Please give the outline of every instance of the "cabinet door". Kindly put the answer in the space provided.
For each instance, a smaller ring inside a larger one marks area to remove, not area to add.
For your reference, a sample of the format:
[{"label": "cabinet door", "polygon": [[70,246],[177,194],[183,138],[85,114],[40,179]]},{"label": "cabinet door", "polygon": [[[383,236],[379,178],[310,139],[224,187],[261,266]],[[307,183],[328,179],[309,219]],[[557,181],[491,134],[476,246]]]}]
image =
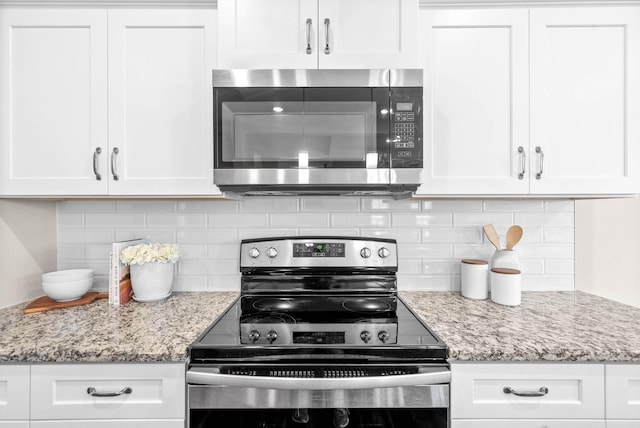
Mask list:
[{"label": "cabinet door", "polygon": [[544,419],[528,420],[506,419],[469,420],[464,419],[460,420],[455,419],[451,421],[451,428],[539,428],[603,428],[608,427],[603,420],[552,420]]},{"label": "cabinet door", "polygon": [[424,139],[425,167],[423,184],[418,190],[418,194],[518,194],[529,193],[528,172],[520,176],[525,167],[524,152],[528,147],[528,14],[526,10],[497,10],[429,10],[421,12],[422,45],[424,70]]},{"label": "cabinet door", "polygon": [[64,9],[56,10],[34,9],[3,9],[0,15],[0,141],[0,195],[58,195],[105,194],[107,189],[106,169],[107,127],[107,11]]},{"label": "cabinet door", "polygon": [[[0,367],[0,421],[6,421],[29,420],[29,383],[30,369],[28,365],[21,365],[5,364]],[[11,424],[15,423],[17,424],[22,422],[5,422]]]},{"label": "cabinet door", "polygon": [[318,32],[318,23],[317,16],[318,0],[218,0],[219,24],[219,48],[218,67],[223,68],[317,68],[318,54],[317,50]]},{"label": "cabinet door", "polygon": [[606,364],[606,414],[608,419],[631,419],[640,420],[640,364]]},{"label": "cabinet door", "polygon": [[414,68],[419,66],[418,53],[418,0],[319,0],[318,26],[319,25],[318,58],[319,68]]},{"label": "cabinet door", "polygon": [[[178,419],[130,420],[115,419],[111,420],[60,420],[32,421],[30,427],[33,428],[184,428],[185,424],[184,419]],[[24,428],[29,428],[29,423],[27,422]],[[14,428],[22,428],[19,425]],[[2,424],[0,428],[5,428]]]},{"label": "cabinet door", "polygon": [[[530,158],[532,162],[531,193],[542,194],[638,193],[639,189],[640,155],[640,78],[640,7],[594,7],[593,8],[535,9],[531,11],[531,123]],[[542,152],[535,152],[538,146]]]},{"label": "cabinet door", "polygon": [[111,169],[109,176],[109,193],[115,195],[198,195],[219,193],[213,184],[213,136],[211,71],[214,67],[216,10],[109,10],[109,154]]}]

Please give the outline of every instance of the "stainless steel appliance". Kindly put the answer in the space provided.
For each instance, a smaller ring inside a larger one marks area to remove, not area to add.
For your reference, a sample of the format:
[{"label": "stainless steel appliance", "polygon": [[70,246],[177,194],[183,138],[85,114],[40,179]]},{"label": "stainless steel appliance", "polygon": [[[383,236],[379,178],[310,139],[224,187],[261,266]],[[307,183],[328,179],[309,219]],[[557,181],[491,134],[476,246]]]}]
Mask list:
[{"label": "stainless steel appliance", "polygon": [[450,373],[446,358],[446,346],[405,304],[397,294],[397,246],[395,240],[355,237],[294,237],[284,238],[243,240],[241,244],[241,296],[190,347],[190,359],[187,373],[188,391],[189,427],[266,427],[443,428],[448,426]]},{"label": "stainless steel appliance", "polygon": [[423,167],[422,121],[422,70],[386,70],[213,70],[213,83],[215,142],[214,182],[224,191],[246,195],[283,194],[299,194],[410,195],[417,187]]}]

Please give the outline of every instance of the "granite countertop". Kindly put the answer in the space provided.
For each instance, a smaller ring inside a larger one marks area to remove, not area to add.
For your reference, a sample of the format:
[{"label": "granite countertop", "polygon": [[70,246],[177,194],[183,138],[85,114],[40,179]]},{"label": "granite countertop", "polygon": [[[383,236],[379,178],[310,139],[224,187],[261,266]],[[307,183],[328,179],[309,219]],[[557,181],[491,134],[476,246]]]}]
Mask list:
[{"label": "granite countertop", "polygon": [[640,309],[582,292],[523,292],[521,306],[510,307],[497,304],[489,300],[474,300],[465,298],[455,292],[402,292],[401,297],[449,346],[449,359],[462,361],[547,361],[640,362]]},{"label": "granite countertop", "polygon": [[0,362],[106,362],[187,361],[187,347],[239,296],[237,292],[185,292],[174,294],[164,301],[149,303],[130,302],[120,307],[110,306],[105,298],[87,305],[30,314],[22,313],[26,303],[0,310]]},{"label": "granite countertop", "polygon": [[[467,361],[640,361],[640,309],[581,292],[524,292],[521,306],[509,307],[496,304],[489,300],[481,301],[466,299],[456,292],[409,291],[399,293],[408,305],[448,344],[450,360]],[[186,361],[188,347],[239,295],[235,292],[177,292],[164,301],[152,303],[131,302],[121,307],[110,307],[105,299],[88,305],[24,315],[25,303],[0,310],[0,362],[109,362]]]}]

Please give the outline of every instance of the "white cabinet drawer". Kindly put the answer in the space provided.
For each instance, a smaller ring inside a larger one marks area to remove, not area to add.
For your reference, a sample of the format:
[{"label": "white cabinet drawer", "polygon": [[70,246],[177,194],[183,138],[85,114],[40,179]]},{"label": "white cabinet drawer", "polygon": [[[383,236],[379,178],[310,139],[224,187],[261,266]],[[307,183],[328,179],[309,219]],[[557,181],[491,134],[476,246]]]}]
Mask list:
[{"label": "white cabinet drawer", "polygon": [[[517,363],[505,364],[501,363],[467,364],[452,364],[451,413],[453,419],[604,419],[604,364],[576,364]],[[507,386],[518,392],[537,392],[546,387],[549,391],[541,397],[525,397],[503,392]]]},{"label": "white cabinet drawer", "polygon": [[487,419],[480,419],[478,420],[452,420],[451,428],[540,428],[605,428],[605,420],[527,420],[507,419],[503,420]]},{"label": "white cabinet drawer", "polygon": [[0,366],[0,420],[29,420],[29,365],[19,365],[7,364]]},{"label": "white cabinet drawer", "polygon": [[[606,415],[607,419],[640,419],[640,364],[606,364]],[[640,428],[640,422],[635,426]]]},{"label": "white cabinet drawer", "polygon": [[[164,420],[136,420],[130,419],[128,420],[82,420],[46,421],[35,421],[31,422],[31,428],[118,428],[184,428],[184,419]],[[0,425],[1,428],[5,427]]]},{"label": "white cabinet drawer", "polygon": [[29,422],[27,421],[4,421],[0,422],[0,428],[29,428]]},{"label": "white cabinet drawer", "polygon": [[636,428],[640,427],[640,420],[617,420],[613,421],[607,420],[606,424],[606,428]]},{"label": "white cabinet drawer", "polygon": [[[59,364],[33,365],[31,369],[31,420],[55,419],[59,420],[82,419],[184,419],[185,409],[185,363],[131,363],[129,364]],[[130,393],[109,397],[97,397],[89,394],[88,388],[94,388],[97,393],[117,392],[130,387]]]}]

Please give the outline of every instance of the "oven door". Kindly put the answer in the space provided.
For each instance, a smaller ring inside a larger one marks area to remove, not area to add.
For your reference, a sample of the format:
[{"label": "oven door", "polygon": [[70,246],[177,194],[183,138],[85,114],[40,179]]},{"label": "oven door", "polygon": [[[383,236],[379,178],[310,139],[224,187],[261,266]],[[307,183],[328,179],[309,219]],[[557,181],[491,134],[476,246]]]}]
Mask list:
[{"label": "oven door", "polygon": [[309,377],[310,369],[303,367],[258,367],[245,366],[241,368],[211,367],[191,367],[187,373],[189,417],[189,427],[281,427],[318,428],[322,427],[383,428],[444,428],[448,426],[449,393],[450,371],[446,365],[428,365],[409,369],[407,375],[402,367],[388,367],[386,374],[374,376],[362,376],[359,368],[326,368],[327,377],[320,378]]}]

